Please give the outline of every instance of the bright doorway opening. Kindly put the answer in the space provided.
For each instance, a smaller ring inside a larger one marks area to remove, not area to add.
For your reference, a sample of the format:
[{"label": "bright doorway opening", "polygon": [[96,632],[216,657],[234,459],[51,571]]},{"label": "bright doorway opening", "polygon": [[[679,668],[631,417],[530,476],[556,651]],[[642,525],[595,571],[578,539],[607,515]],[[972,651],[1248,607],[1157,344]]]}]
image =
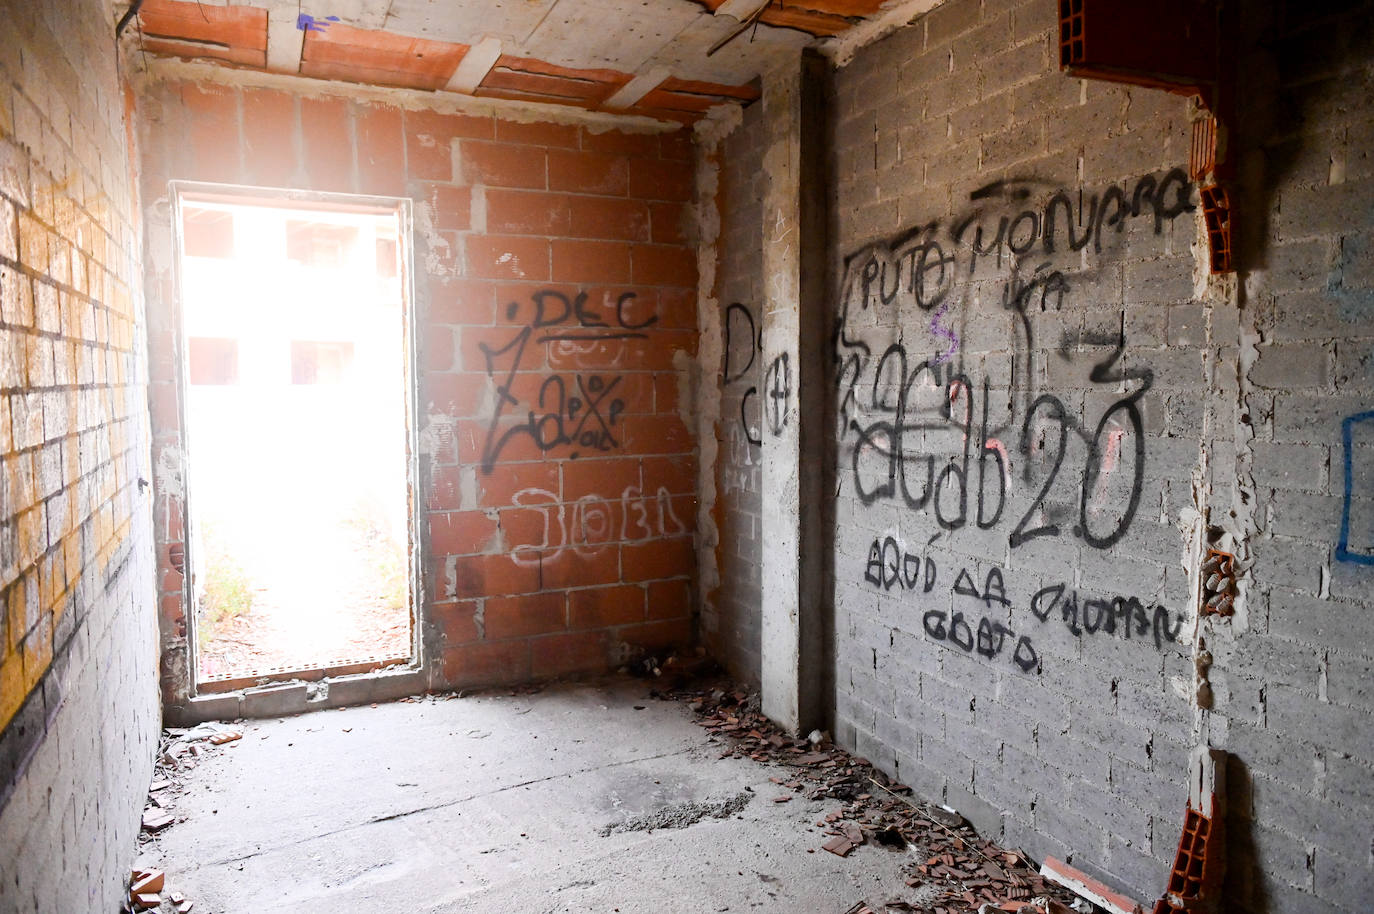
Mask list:
[{"label": "bright doorway opening", "polygon": [[360,672],[413,662],[416,656],[411,381],[413,369],[405,258],[408,223],[402,204],[361,205],[333,200],[263,200],[182,189],[178,195],[181,317],[191,613],[197,686],[211,691],[261,677],[308,671]]}]

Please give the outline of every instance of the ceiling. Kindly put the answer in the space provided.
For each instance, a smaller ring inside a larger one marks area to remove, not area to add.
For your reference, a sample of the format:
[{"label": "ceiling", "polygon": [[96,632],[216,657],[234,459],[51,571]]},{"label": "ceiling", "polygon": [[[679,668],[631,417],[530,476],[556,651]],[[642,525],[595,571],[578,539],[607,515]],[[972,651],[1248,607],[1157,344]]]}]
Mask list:
[{"label": "ceiling", "polygon": [[754,80],[774,62],[804,46],[841,34],[894,3],[886,0],[258,0],[237,6],[222,0],[145,0],[130,31],[144,53],[330,80],[556,104],[691,123],[716,105],[747,103],[759,96]]}]

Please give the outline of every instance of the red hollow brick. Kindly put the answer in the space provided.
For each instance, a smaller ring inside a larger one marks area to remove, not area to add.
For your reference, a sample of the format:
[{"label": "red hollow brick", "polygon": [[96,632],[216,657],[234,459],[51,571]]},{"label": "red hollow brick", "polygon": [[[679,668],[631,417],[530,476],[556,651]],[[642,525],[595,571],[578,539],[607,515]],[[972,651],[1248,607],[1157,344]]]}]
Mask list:
[{"label": "red hollow brick", "polygon": [[443,230],[465,231],[471,227],[471,187],[440,184],[432,184],[427,188],[426,199],[431,208],[435,228]]},{"label": "red hollow brick", "polygon": [[497,464],[489,473],[478,472],[479,502],[486,507],[523,506],[558,501],[560,497],[560,474],[558,462],[549,461],[536,463]]},{"label": "red hollow brick", "polygon": [[501,640],[564,631],[566,627],[565,595],[562,590],[521,596],[488,598],[484,603],[484,628],[487,640]]},{"label": "red hollow brick", "polygon": [[433,513],[429,514],[430,538],[430,552],[435,555],[466,555],[484,552],[491,544],[497,530],[497,521],[478,511],[460,511],[445,513]]},{"label": "red hollow brick", "polygon": [[492,139],[494,135],[494,121],[489,117],[460,114],[442,114],[437,112],[408,110],[404,114],[404,123],[408,172],[411,179],[451,182],[454,178],[451,143],[454,138]]},{"label": "red hollow brick", "polygon": [[558,282],[587,283],[627,283],[631,281],[631,246],[623,242],[555,240],[552,244],[552,278]]},{"label": "red hollow brick", "polygon": [[502,189],[489,189],[485,192],[487,231],[495,233],[553,235],[567,235],[571,222],[571,201],[567,195],[543,192]]},{"label": "red hollow brick", "polygon": [[496,313],[495,284],[488,281],[436,276],[427,276],[429,291],[429,319],[442,324],[491,324]]},{"label": "red hollow brick", "polygon": [[472,417],[478,414],[487,386],[487,375],[474,372],[427,372],[424,379],[424,390],[429,404],[436,410],[444,415],[454,417]]},{"label": "red hollow brick", "polygon": [[554,589],[580,587],[615,583],[620,580],[620,546],[612,544],[592,547],[566,547],[548,550],[543,553],[540,562],[541,587]]},{"label": "red hollow brick", "polygon": [[649,416],[631,416],[626,419],[622,445],[631,451],[647,455],[670,454],[683,454],[691,451],[694,445],[691,434],[680,417],[673,415],[660,415]]},{"label": "red hollow brick", "polygon": [[444,645],[453,645],[473,642],[480,639],[480,632],[477,625],[477,614],[479,607],[478,601],[466,600],[441,604],[432,608],[430,616],[439,629]]},{"label": "red hollow brick", "polygon": [[[542,238],[511,235],[491,235],[481,236],[471,235],[466,238],[467,260],[471,275],[481,278],[547,280],[550,276],[549,242]],[[628,275],[628,245],[626,249],[626,272]]]},{"label": "red hollow brick", "polygon": [[685,206],[680,203],[669,203],[655,202],[649,204],[651,225],[651,239],[654,243],[665,244],[681,244],[687,241],[684,230]]},{"label": "red hollow brick", "polygon": [[246,178],[254,184],[272,187],[288,187],[294,184],[297,165],[296,143],[299,136],[296,111],[296,96],[272,90],[244,89],[242,96],[243,141]]},{"label": "red hollow brick", "polygon": [[652,456],[642,457],[641,464],[644,491],[657,492],[661,487],[671,494],[691,494],[696,492],[697,461],[693,455],[672,457]]},{"label": "red hollow brick", "polygon": [[543,122],[525,123],[497,118],[495,124],[496,138],[501,141],[536,146],[576,148],[579,144],[579,131],[576,126]]},{"label": "red hollow brick", "polygon": [[424,346],[426,355],[426,367],[431,371],[446,372],[453,369],[455,357],[454,332],[450,327],[443,325],[430,325],[425,330]]},{"label": "red hollow brick", "polygon": [[599,628],[645,621],[645,592],[642,587],[635,585],[608,586],[568,591],[568,618],[569,628],[574,630]]},{"label": "red hollow brick", "polygon": [[692,609],[690,583],[686,580],[654,581],[647,586],[646,613],[649,620],[671,619],[690,616]]},{"label": "red hollow brick", "polygon": [[658,139],[658,153],[662,158],[671,159],[676,162],[691,162],[696,156],[696,148],[692,141],[692,131],[684,128],[680,130],[675,130],[671,133],[660,133]]},{"label": "red hollow brick", "polygon": [[357,161],[360,191],[369,194],[405,195],[406,177],[401,111],[393,106],[364,104],[356,107]]},{"label": "red hollow brick", "polygon": [[530,641],[530,672],[534,678],[545,678],[575,673],[603,671],[609,667],[609,655],[610,639],[605,632],[575,632],[537,638]]},{"label": "red hollow brick", "polygon": [[696,264],[694,252],[689,248],[673,245],[635,245],[632,252],[633,260],[633,280],[634,284],[691,287],[696,286]]},{"label": "red hollow brick", "polygon": [[630,645],[647,649],[660,649],[684,646],[690,644],[692,637],[692,630],[690,620],[686,618],[651,622],[619,629],[615,634],[619,639]]},{"label": "red hollow brick", "polygon": [[694,173],[691,163],[638,158],[630,160],[629,191],[631,196],[639,199],[687,202],[692,198]]},{"label": "red hollow brick", "polygon": [[449,511],[461,508],[461,491],[460,468],[452,465],[431,465],[430,482],[426,500],[426,507],[432,511]]},{"label": "red hollow brick", "polygon": [[563,494],[566,500],[572,502],[585,496],[597,496],[610,500],[620,499],[627,489],[640,487],[640,459],[636,456],[621,456],[602,459],[581,459],[562,463]]},{"label": "red hollow brick", "polygon": [[629,160],[623,156],[609,155],[601,153],[553,149],[548,154],[549,185],[551,189],[590,194],[625,196],[629,185]]},{"label": "red hollow brick", "polygon": [[456,559],[453,589],[454,597],[469,598],[537,592],[541,589],[538,565],[516,561],[510,555],[462,555]]},{"label": "red hollow brick", "polygon": [[349,192],[354,191],[353,164],[354,157],[352,124],[347,101],[335,98],[304,98],[300,99],[301,136],[303,147],[303,165],[308,187],[315,190]]},{"label": "red hollow brick", "polygon": [[648,205],[642,201],[626,199],[579,196],[572,198],[569,224],[564,233],[577,238],[635,241],[648,241],[650,233],[650,221]]},{"label": "red hollow brick", "polygon": [[658,135],[647,133],[629,133],[617,130],[598,132],[584,126],[582,137],[581,148],[589,151],[650,158],[656,156],[658,151]]},{"label": "red hollow brick", "polygon": [[191,176],[198,180],[236,182],[243,181],[239,119],[240,94],[235,90],[188,85],[182,88],[182,102],[190,116],[190,124],[187,139],[190,151]]},{"label": "red hollow brick", "polygon": [[445,648],[441,656],[441,675],[446,685],[452,687],[499,685],[527,681],[531,674],[529,643],[522,640],[493,643],[482,642]]},{"label": "red hollow brick", "polygon": [[623,545],[622,549],[623,565],[623,579],[627,582],[648,581],[690,575],[695,569],[695,554],[692,537],[681,536]]},{"label": "red hollow brick", "polygon": [[460,157],[463,179],[469,183],[533,189],[546,189],[546,152],[545,148],[463,139],[460,143]]}]

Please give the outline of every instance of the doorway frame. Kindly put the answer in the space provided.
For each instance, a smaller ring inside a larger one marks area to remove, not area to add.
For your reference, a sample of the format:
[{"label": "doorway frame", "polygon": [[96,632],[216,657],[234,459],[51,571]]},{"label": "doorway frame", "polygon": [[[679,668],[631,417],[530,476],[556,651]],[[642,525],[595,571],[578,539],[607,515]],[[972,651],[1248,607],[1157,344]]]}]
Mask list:
[{"label": "doorway frame", "polygon": [[[169,187],[175,311],[174,372],[178,393],[177,421],[182,442],[180,521],[185,532],[181,562],[184,569],[195,569],[192,528],[193,476],[186,409],[190,384],[183,282],[183,204],[189,201],[264,207],[391,215],[397,217],[397,262],[402,300],[406,466],[408,611],[410,619],[410,658],[405,662],[368,661],[295,670],[281,669],[206,681],[200,676],[195,587],[190,573],[183,571],[181,607],[186,626],[188,697],[195,702],[274,683],[302,681],[347,685],[363,680],[358,700],[372,700],[366,681],[402,674],[399,695],[424,689],[424,585],[429,572],[423,537],[420,481],[420,337],[414,266],[413,201],[409,198],[179,180],[172,180]],[[312,690],[311,701],[326,707],[349,702],[350,690],[330,701],[328,685]],[[383,689],[388,696],[398,691]]]}]

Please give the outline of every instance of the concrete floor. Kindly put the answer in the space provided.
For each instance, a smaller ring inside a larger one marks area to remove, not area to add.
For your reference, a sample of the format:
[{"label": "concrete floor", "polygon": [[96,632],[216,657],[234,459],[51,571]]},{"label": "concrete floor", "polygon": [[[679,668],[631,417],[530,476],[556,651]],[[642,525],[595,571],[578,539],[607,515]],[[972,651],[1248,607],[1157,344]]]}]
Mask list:
[{"label": "concrete floor", "polygon": [[[194,914],[396,911],[417,912],[845,912],[860,898],[918,900],[900,876],[909,853],[864,845],[844,860],[819,849],[827,838],[815,825],[839,801],[772,801],[787,791],[768,780],[791,770],[718,755],[722,752],[681,703],[650,700],[645,682],[612,680],[517,696],[498,695],[320,711],[285,719],[244,723],[243,740],[207,749],[199,764],[182,777],[172,807],[179,820],[144,846],[141,862],[166,870],[168,886],[195,901]],[[686,827],[644,829],[644,817],[683,825],[702,810],[718,811],[735,798],[740,811],[721,819],[709,814]]]}]

